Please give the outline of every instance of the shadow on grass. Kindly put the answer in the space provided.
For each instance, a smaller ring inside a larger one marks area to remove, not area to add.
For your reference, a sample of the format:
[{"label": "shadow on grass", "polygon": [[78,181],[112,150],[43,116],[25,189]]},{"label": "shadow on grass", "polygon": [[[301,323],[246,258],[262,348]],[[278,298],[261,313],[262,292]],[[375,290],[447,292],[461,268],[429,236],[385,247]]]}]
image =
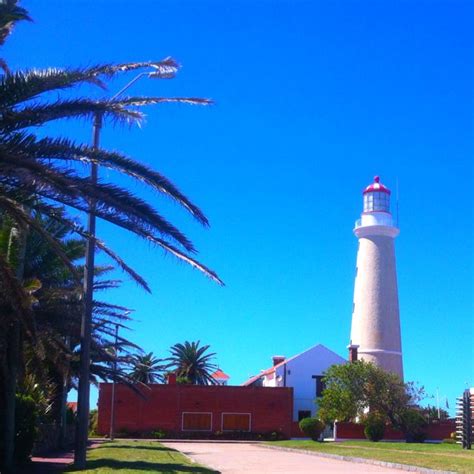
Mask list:
[{"label": "shadow on grass", "polygon": [[160,472],[167,473],[190,473],[213,474],[217,474],[220,472],[203,467],[187,465],[176,463],[157,462],[135,461],[127,461],[103,458],[96,460],[91,460],[87,462],[86,469],[100,469],[140,471]]},{"label": "shadow on grass", "polygon": [[161,446],[146,446],[140,445],[134,446],[133,444],[121,445],[116,445],[112,443],[110,443],[110,444],[94,448],[94,450],[109,449],[117,449],[140,450],[144,450],[163,451],[167,451],[178,452],[177,450]]}]

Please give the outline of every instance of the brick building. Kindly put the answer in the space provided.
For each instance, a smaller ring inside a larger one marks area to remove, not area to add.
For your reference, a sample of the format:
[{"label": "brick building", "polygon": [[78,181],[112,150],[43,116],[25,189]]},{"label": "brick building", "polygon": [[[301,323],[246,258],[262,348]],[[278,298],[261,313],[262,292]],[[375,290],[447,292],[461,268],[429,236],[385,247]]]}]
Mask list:
[{"label": "brick building", "polygon": [[[119,384],[115,385],[115,430],[142,433],[160,429],[169,434],[183,435],[201,433],[203,437],[218,432],[234,432],[265,433],[277,431],[288,437],[292,435],[293,388],[278,388],[227,386],[204,386],[176,384],[172,382],[166,385],[154,384],[139,388],[141,396],[125,385]],[[98,414],[98,433],[104,435],[110,431],[112,383],[102,383],[99,387]]]}]

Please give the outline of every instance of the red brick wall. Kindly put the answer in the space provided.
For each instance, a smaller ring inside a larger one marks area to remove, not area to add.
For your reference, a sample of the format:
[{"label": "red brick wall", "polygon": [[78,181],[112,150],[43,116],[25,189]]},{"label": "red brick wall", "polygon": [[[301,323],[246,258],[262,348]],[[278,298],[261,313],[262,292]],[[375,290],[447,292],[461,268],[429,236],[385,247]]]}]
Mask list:
[{"label": "red brick wall", "polygon": [[[222,431],[221,416],[223,412],[251,413],[251,432],[258,433],[280,431],[287,436],[291,436],[293,402],[293,388],[275,388],[228,386],[161,385],[157,384],[149,385],[149,389],[141,388],[140,391],[146,398],[141,397],[125,385],[116,384],[115,401],[115,431],[126,430],[132,432],[143,432],[160,429],[170,432],[180,432],[182,425],[182,412],[212,412],[212,432]],[[98,414],[98,434],[107,434],[110,429],[111,384],[100,384],[99,389]]]},{"label": "red brick wall", "polygon": [[292,422],[291,431],[291,437],[294,438],[304,438],[308,436],[304,434],[299,427],[299,422],[294,421]]},{"label": "red brick wall", "polygon": [[[434,422],[429,424],[426,431],[428,440],[441,440],[449,437],[451,432],[455,431],[455,421],[443,421],[441,422]],[[364,433],[364,427],[360,424],[344,422],[337,422],[337,439],[366,439]],[[384,435],[384,439],[391,440],[404,440],[405,436],[400,432],[389,427],[387,427]]]}]

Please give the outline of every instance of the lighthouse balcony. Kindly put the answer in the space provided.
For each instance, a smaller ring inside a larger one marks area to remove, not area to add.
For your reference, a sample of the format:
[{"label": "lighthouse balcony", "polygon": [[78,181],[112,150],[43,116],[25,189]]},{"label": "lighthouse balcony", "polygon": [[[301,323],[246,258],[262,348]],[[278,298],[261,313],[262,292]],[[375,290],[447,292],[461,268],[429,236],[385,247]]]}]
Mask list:
[{"label": "lighthouse balcony", "polygon": [[355,229],[362,227],[378,226],[382,226],[395,227],[391,213],[381,212],[372,212],[370,213],[366,213],[362,214],[361,219],[358,219],[355,223]]}]

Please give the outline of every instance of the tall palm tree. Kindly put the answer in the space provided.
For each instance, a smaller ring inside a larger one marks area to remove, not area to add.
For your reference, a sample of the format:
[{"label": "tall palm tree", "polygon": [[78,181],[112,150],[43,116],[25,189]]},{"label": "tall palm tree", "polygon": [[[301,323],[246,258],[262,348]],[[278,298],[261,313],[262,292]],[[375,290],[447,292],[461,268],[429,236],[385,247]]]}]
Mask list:
[{"label": "tall palm tree", "polygon": [[217,369],[217,365],[211,362],[216,353],[206,353],[210,346],[208,345],[200,346],[200,341],[193,342],[185,341],[184,344],[178,343],[170,348],[171,357],[168,358],[169,366],[176,372],[177,376],[188,380],[190,384],[203,385],[212,385],[216,383],[211,374]]},{"label": "tall palm tree", "polygon": [[154,356],[152,352],[143,355],[137,354],[132,355],[130,362],[132,366],[132,371],[130,374],[131,379],[137,382],[147,384],[151,384],[164,381],[163,373],[166,368],[165,361]]},{"label": "tall palm tree", "polygon": [[[85,68],[77,68],[16,71],[6,71],[0,77],[0,211],[15,223],[17,263],[0,253],[0,284],[4,309],[0,323],[0,352],[6,354],[0,362],[4,390],[0,391],[0,403],[7,420],[3,425],[7,465],[11,465],[12,458],[14,397],[21,349],[22,333],[27,332],[34,334],[35,326],[28,293],[23,284],[24,247],[28,230],[35,230],[56,252],[59,257],[73,270],[72,265],[57,239],[34,220],[33,214],[38,213],[62,223],[82,238],[90,238],[84,226],[60,210],[65,206],[77,214],[88,213],[90,201],[96,203],[94,212],[97,217],[132,233],[199,270],[218,283],[222,283],[217,274],[195,259],[193,255],[196,251],[191,241],[175,226],[159,213],[151,203],[135,195],[126,188],[104,179],[95,184],[82,175],[80,164],[96,164],[116,171],[144,184],[150,189],[171,199],[186,210],[202,225],[208,226],[207,218],[200,209],[163,175],[123,154],[76,143],[70,139],[47,136],[38,137],[36,131],[38,127],[63,118],[90,118],[99,115],[105,120],[128,124],[140,123],[143,118],[140,108],[147,105],[178,103],[209,105],[211,100],[191,97],[126,97],[119,99],[91,99],[87,97],[73,97],[68,91],[81,85],[105,88],[106,80],[126,72],[149,68],[154,70],[154,77],[166,79],[173,78],[180,67],[171,57],[160,61],[97,65]],[[18,8],[15,0],[8,0],[0,6],[0,46],[17,20],[28,19],[27,12]],[[111,258],[140,285],[149,292],[149,287],[143,278],[139,275],[101,240],[94,237],[96,247]]]},{"label": "tall palm tree", "polygon": [[[35,378],[40,385],[46,380],[48,387],[50,419],[60,424],[67,393],[76,384],[79,355],[77,351],[80,341],[79,332],[82,309],[81,295],[82,287],[48,244],[34,231],[29,231],[26,243],[24,277],[30,286],[36,281],[35,302],[33,309],[36,331],[33,339],[29,333],[24,335],[23,348],[23,361],[26,366],[25,375]],[[117,357],[110,350],[113,344],[112,337],[115,324],[124,325],[129,319],[129,309],[124,307],[95,300],[93,307],[93,332],[91,376],[91,382],[95,383],[97,379],[129,379],[124,372],[110,371],[111,364]],[[70,238],[70,230],[56,221],[36,215],[36,220],[56,238],[61,241],[64,252],[73,263],[84,258],[85,244],[83,240]],[[117,287],[120,282],[116,280],[107,280],[105,276],[110,267],[96,267],[96,276],[95,287],[97,291]],[[135,345],[121,337],[118,342],[122,355],[117,358],[126,361],[131,349],[138,349]],[[0,243],[4,233],[9,233],[5,229],[0,234]],[[78,266],[78,274],[82,267]]]}]

